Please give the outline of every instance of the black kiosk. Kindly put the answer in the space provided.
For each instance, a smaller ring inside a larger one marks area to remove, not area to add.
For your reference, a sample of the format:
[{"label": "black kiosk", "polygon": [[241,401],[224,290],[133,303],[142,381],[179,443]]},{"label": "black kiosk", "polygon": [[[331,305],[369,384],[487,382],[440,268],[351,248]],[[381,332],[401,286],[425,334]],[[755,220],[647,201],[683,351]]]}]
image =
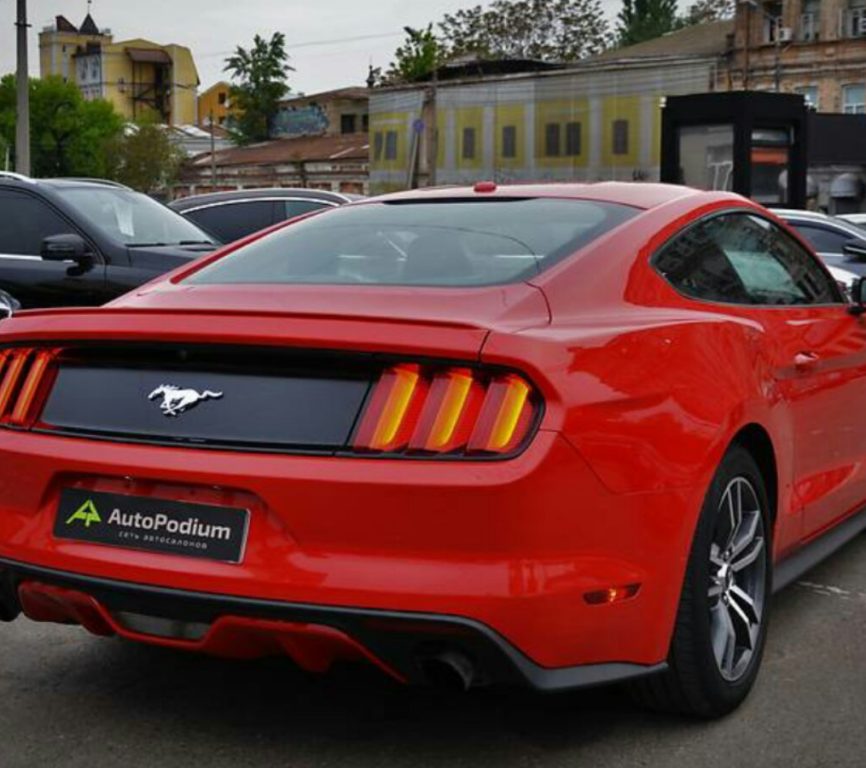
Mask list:
[{"label": "black kiosk", "polygon": [[807,135],[808,109],[802,95],[741,91],[667,97],[662,114],[662,144],[661,177],[662,182],[684,184],[701,189],[733,191],[768,206],[805,208],[807,193]]}]

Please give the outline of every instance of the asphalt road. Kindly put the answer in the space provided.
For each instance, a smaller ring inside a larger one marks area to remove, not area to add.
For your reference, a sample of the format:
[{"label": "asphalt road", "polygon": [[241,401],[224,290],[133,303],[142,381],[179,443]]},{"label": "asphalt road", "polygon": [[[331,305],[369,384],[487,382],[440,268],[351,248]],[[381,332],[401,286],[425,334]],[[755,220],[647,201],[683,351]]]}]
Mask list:
[{"label": "asphalt road", "polygon": [[227,662],[89,637],[80,629],[37,625],[23,620],[0,627],[0,768],[204,767],[285,766],[479,766],[675,766],[679,768],[784,766],[788,768],[866,765],[866,535],[860,538],[776,598],[765,665],[752,698],[725,721],[706,723],[650,714],[633,706],[622,690],[600,690],[548,697],[512,692],[483,691],[464,696],[398,688],[374,672],[348,667],[323,678],[306,677],[281,660],[247,663]]}]

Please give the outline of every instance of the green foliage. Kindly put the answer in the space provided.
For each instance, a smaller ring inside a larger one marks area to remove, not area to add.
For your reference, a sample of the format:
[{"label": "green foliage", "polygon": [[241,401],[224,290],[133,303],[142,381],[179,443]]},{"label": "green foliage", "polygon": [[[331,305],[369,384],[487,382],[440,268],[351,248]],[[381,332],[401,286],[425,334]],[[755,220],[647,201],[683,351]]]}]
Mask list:
[{"label": "green foliage", "polygon": [[436,67],[449,60],[464,56],[492,59],[522,58],[549,61],[573,61],[601,52],[610,42],[610,29],[599,0],[494,0],[485,8],[480,5],[445,15],[436,26],[438,33],[434,33],[434,24],[421,31],[406,27],[407,39],[395,53],[395,59],[382,82],[386,84],[417,81],[430,75]]},{"label": "green foliage", "polygon": [[690,26],[709,22],[713,22],[733,18],[735,11],[735,0],[698,0],[694,4],[688,7],[685,14],[680,20],[680,26]]},{"label": "green foliage", "polygon": [[621,46],[632,45],[659,37],[675,29],[679,26],[677,15],[677,0],[623,0],[623,6],[618,15],[618,41]]},{"label": "green foliage", "polygon": [[[107,161],[106,146],[122,132],[123,120],[110,103],[101,100],[85,101],[74,84],[64,82],[59,76],[30,80],[31,134],[32,175],[39,177],[64,176],[82,176],[103,177],[107,175]],[[0,82],[0,145],[8,145],[14,149],[17,106],[15,76],[7,75]]]},{"label": "green foliage", "polygon": [[182,151],[173,144],[165,128],[154,123],[144,123],[128,127],[124,132],[113,141],[109,147],[109,155],[111,159],[110,177],[139,191],[146,193],[156,192],[169,186],[175,181],[185,158]]},{"label": "green foliage", "polygon": [[239,112],[232,125],[233,136],[238,143],[244,144],[267,140],[270,136],[271,123],[279,111],[279,103],[290,90],[287,83],[289,71],[295,71],[288,64],[288,56],[285,46],[285,34],[276,32],[269,41],[256,34],[251,50],[238,46],[234,54],[226,60],[224,71],[231,73],[232,79],[236,81],[232,88],[232,99]]},{"label": "green foliage", "polygon": [[523,58],[550,61],[574,61],[600,52],[606,48],[610,40],[610,29],[599,0],[495,0],[486,8],[479,6],[447,14],[439,24],[440,35],[451,57],[471,55],[487,58]]},{"label": "green foliage", "polygon": [[444,62],[444,49],[434,33],[432,22],[424,29],[414,29],[410,27],[403,27],[407,36],[405,42],[395,51],[394,60],[384,78],[384,83],[416,82],[428,76]]}]

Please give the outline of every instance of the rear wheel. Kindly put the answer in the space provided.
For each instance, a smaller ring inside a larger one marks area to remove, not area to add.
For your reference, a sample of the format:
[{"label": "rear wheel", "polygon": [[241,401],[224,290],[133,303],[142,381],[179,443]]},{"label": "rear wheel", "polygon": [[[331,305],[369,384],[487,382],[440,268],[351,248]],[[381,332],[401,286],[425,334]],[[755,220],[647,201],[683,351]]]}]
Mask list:
[{"label": "rear wheel", "polygon": [[760,471],[751,455],[740,445],[729,450],[718,469],[705,500],[691,550],[666,672],[634,683],[634,690],[639,702],[656,709],[706,717],[717,717],[732,711],[746,698],[757,676],[765,644],[771,580],[770,513],[765,484]]}]

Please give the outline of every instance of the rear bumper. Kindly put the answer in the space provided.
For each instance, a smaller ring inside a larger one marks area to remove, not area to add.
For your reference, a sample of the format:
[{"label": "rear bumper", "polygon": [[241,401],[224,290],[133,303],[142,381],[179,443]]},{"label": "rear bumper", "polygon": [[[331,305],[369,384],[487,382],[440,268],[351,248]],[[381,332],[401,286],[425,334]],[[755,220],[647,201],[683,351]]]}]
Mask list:
[{"label": "rear bumper", "polygon": [[[472,662],[475,684],[512,684],[549,692],[615,683],[663,671],[667,664],[648,665],[609,663],[547,669],[533,662],[498,633],[480,622],[455,616],[297,604],[184,591],[92,578],[0,560],[0,618],[13,619],[20,612],[22,600],[31,602],[29,613],[36,619],[84,624],[94,634],[124,636],[130,639],[227,656],[255,656],[277,646],[281,639],[288,638],[282,649],[307,669],[324,672],[337,659],[364,658],[403,683],[419,684],[429,683],[424,663],[448,653],[458,653]],[[162,627],[175,622],[202,626],[202,637],[186,640],[146,634],[125,624],[126,615],[167,620]]]},{"label": "rear bumper", "polygon": [[[688,490],[619,495],[610,492],[569,444],[558,433],[541,431],[523,454],[508,461],[472,463],[255,454],[111,443],[0,430],[0,557],[13,579],[59,584],[109,585],[126,595],[169,594],[177,607],[214,606],[211,614],[253,616],[264,606],[284,617],[300,610],[342,617],[348,612],[428,617],[469,628],[495,657],[519,658],[517,678],[530,680],[573,668],[611,667],[600,678],[616,677],[622,669],[653,669],[667,654],[700,493]],[[236,565],[58,539],[52,534],[60,494],[64,487],[245,508],[252,512],[244,563]],[[639,583],[635,598],[609,605],[589,605],[586,593]],[[558,682],[536,687],[568,687]]]}]

